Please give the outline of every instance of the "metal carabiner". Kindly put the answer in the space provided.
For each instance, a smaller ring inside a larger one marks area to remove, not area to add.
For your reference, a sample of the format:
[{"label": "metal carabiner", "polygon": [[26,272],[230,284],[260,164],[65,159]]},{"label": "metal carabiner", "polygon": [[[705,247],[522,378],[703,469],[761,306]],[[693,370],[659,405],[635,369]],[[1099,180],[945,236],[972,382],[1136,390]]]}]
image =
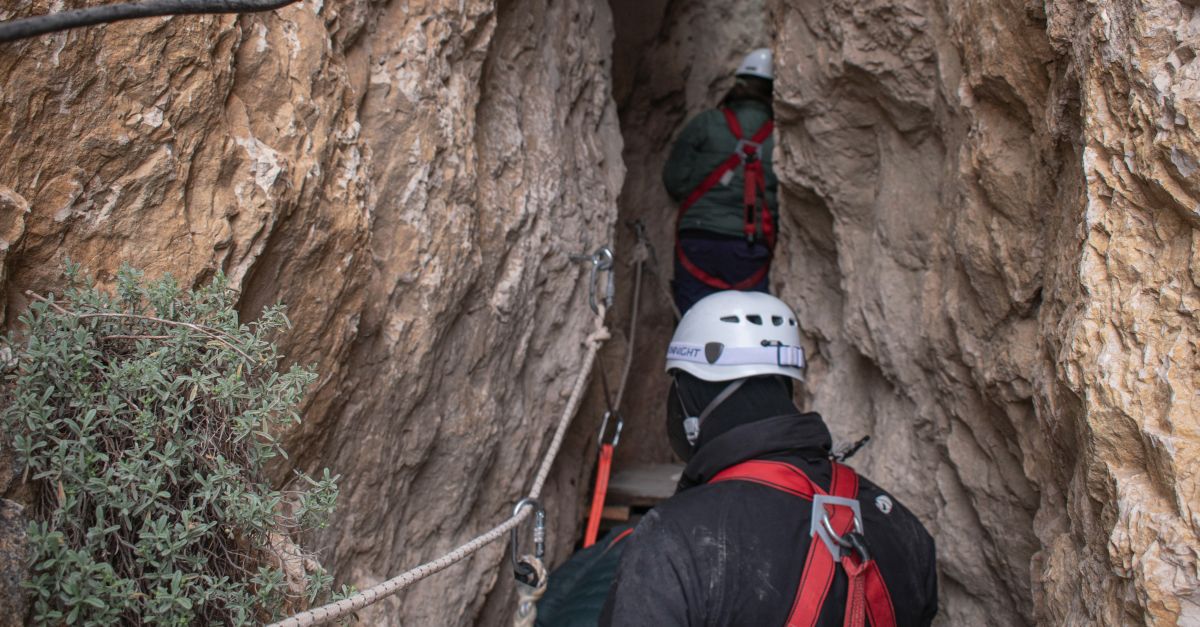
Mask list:
[{"label": "metal carabiner", "polygon": [[608,425],[610,417],[616,415],[616,420],[611,445],[615,448],[619,443],[620,436],[623,428],[623,419],[621,415],[607,410],[604,414],[598,436],[598,443],[604,444],[604,438]]},{"label": "metal carabiner", "polygon": [[824,528],[829,537],[838,545],[845,549],[849,549],[857,553],[860,558],[860,563],[864,563],[868,562],[872,559],[869,550],[866,545],[863,529],[860,521],[856,518],[854,524],[855,529],[844,534],[844,536],[840,536],[833,530],[827,514],[821,521]]},{"label": "metal carabiner", "polygon": [[589,284],[589,305],[594,313],[599,313],[597,295],[599,279],[599,273],[607,270],[609,274],[603,297],[606,308],[611,308],[615,300],[615,291],[614,274],[615,258],[611,249],[606,245],[600,247],[593,254],[570,255],[570,260],[582,262],[590,262],[592,265]]},{"label": "metal carabiner", "polygon": [[612,308],[615,297],[614,272],[615,258],[611,249],[607,246],[602,246],[593,253],[591,260],[593,265],[591,273],[589,296],[589,304],[594,313],[599,313],[597,300],[598,276],[600,272],[608,272],[608,279],[604,294],[604,301],[606,308]]},{"label": "metal carabiner", "polygon": [[844,536],[852,546],[852,549],[859,554],[860,559],[860,563],[865,563],[871,561],[872,557],[866,544],[865,537],[861,533],[855,532],[849,532]]},{"label": "metal carabiner", "polygon": [[[541,561],[545,554],[545,510],[536,499],[524,497],[514,506],[513,515],[518,515],[522,508],[530,505],[535,508],[534,518],[533,537],[535,548],[534,557]],[[511,560],[515,579],[525,584],[536,587],[537,583],[537,574],[533,566],[520,560],[519,525],[515,525],[510,532]]]}]

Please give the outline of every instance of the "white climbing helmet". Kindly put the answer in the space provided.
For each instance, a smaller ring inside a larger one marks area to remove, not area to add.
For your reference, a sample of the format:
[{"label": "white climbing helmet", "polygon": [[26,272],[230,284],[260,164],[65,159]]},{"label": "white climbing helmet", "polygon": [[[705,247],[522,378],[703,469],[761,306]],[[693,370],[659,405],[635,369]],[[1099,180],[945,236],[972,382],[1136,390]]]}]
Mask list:
[{"label": "white climbing helmet", "polygon": [[759,48],[749,53],[743,60],[735,73],[735,76],[752,76],[769,80],[774,80],[773,65],[773,58],[771,50],[767,48]]},{"label": "white climbing helmet", "polygon": [[766,293],[731,291],[718,292],[701,299],[688,310],[679,323],[667,351],[666,371],[682,370],[700,379],[712,382],[725,381],[760,375],[781,375],[804,381],[805,358],[795,314],[783,301]]}]

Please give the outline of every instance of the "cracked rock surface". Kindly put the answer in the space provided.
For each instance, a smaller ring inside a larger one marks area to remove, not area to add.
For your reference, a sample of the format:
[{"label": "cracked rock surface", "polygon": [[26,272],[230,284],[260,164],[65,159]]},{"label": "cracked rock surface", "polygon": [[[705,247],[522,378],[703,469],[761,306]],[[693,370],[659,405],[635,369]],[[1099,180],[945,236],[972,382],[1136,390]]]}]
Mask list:
[{"label": "cracked rock surface", "polygon": [[[840,442],[874,436],[853,463],[899,496],[931,528],[940,549],[942,624],[1191,624],[1200,622],[1199,504],[1200,152],[1197,147],[1200,10],[1191,0],[764,0],[760,2],[523,0],[402,2],[307,0],[270,14],[147,19],[53,35],[0,48],[0,316],[11,330],[30,290],[54,291],[60,260],[68,255],[108,281],[123,261],[196,285],[223,270],[238,288],[246,320],[275,300],[288,304],[295,327],[285,340],[287,355],[320,371],[300,428],[286,437],[294,465],[342,474],[340,511],[318,547],[340,580],[363,588],[446,551],[505,517],[525,490],[575,377],[592,325],[584,267],[568,257],[615,241],[621,284],[602,363],[614,380],[624,357],[634,241],[621,219],[642,218],[668,275],[674,210],[657,180],[677,128],[725,93],[729,71],[748,48],[774,45],[783,226],[772,287],[799,311],[811,363],[805,403],[824,414]],[[358,614],[365,624],[502,624],[513,610],[503,544],[496,544],[430,581]],[[617,465],[670,460],[663,433],[661,358],[673,320],[649,274]],[[589,484],[603,399],[594,384],[547,487],[553,562],[569,554]],[[24,529],[14,467],[0,450],[1,528]],[[1,19],[83,5],[20,0],[0,10]],[[0,556],[20,553],[19,532],[0,532]],[[16,577],[3,556],[1,596]]]},{"label": "cracked rock surface", "polygon": [[[123,261],[194,285],[223,270],[241,292],[241,312],[248,319],[272,301],[285,302],[295,326],[283,346],[292,360],[315,365],[321,377],[311,392],[303,426],[287,438],[293,462],[310,470],[327,466],[342,476],[338,514],[317,548],[340,580],[364,588],[445,551],[505,517],[528,485],[584,355],[582,341],[592,329],[582,266],[567,259],[609,239],[621,177],[620,137],[608,79],[613,20],[604,4],[537,0],[400,2],[310,0],[269,14],[148,19],[62,33],[7,46],[0,55],[0,275],[11,328],[29,290],[52,291],[64,255],[84,264],[106,282]],[[496,544],[427,584],[358,614],[366,624],[466,624],[478,614],[488,589],[511,581],[501,568],[504,544]],[[49,12],[49,2],[11,2],[1,17]]]},{"label": "cracked rock surface", "polygon": [[874,441],[856,461],[866,473],[894,489],[930,526],[938,542],[944,616],[946,624],[1189,624],[1200,621],[1197,558],[1198,383],[1200,227],[1195,53],[1200,19],[1194,7],[1171,0],[1127,2],[926,2],[918,0],[774,1],[771,5],[779,62],[780,178],[786,189],[781,294],[799,307],[810,344],[812,401],[844,440],[871,433]]}]

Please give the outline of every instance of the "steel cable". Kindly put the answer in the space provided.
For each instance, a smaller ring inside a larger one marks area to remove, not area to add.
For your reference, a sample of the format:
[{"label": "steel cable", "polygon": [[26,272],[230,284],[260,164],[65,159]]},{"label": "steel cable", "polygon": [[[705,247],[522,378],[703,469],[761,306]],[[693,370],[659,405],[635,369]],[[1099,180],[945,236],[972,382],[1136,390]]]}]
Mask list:
[{"label": "steel cable", "polygon": [[140,2],[105,5],[24,18],[0,22],[0,43],[6,43],[62,30],[140,18],[177,15],[262,12],[273,10],[292,4],[298,0],[145,0]]},{"label": "steel cable", "polygon": [[639,244],[639,251],[644,251],[644,253],[635,252],[635,273],[634,290],[631,307],[629,330],[627,336],[626,354],[615,400],[615,410],[620,410],[632,364],[637,334],[639,309],[643,268],[645,260],[642,256],[650,254],[645,248]]}]

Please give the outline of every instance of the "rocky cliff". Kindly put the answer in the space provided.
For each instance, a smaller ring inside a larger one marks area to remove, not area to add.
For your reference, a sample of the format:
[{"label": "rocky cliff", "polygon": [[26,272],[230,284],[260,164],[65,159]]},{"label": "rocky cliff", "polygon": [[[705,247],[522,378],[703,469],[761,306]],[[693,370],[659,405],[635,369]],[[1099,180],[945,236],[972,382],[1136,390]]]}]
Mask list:
[{"label": "rocky cliff", "polygon": [[802,310],[813,356],[811,398],[845,439],[869,433],[875,440],[857,462],[868,474],[893,487],[932,528],[939,544],[944,607],[950,624],[1131,624],[1189,624],[1200,620],[1197,572],[1197,368],[1200,232],[1196,159],[1196,8],[1181,2],[947,2],[850,0],[830,2],[783,0],[770,4],[780,58],[777,91],[787,220],[779,281],[782,294]]},{"label": "rocky cliff", "polygon": [[[285,340],[290,358],[315,365],[322,377],[312,392],[303,428],[288,439],[293,461],[307,468],[329,467],[343,476],[338,520],[319,548],[340,579],[365,587],[435,554],[504,517],[524,490],[584,354],[579,344],[592,327],[581,266],[568,258],[609,240],[622,173],[619,134],[609,80],[612,23],[607,6],[586,2],[323,2],[315,0],[262,15],[153,19],[58,34],[0,49],[0,251],[9,327],[25,302],[24,289],[53,290],[58,261],[67,254],[107,279],[122,261],[198,284],[220,269],[233,278],[245,317],[277,299],[289,305],[295,329]],[[359,614],[366,623],[446,624],[470,622],[496,578],[504,546],[498,543],[431,585]],[[48,2],[25,2],[2,17],[48,12]]]},{"label": "rocky cliff", "polygon": [[[948,624],[1187,623],[1198,619],[1195,497],[1197,297],[1196,138],[1195,9],[1183,2],[1070,4],[1069,2],[767,1],[768,19],[718,2],[646,3],[623,7],[649,35],[619,28],[616,36],[638,50],[633,70],[623,66],[619,47],[614,68],[629,171],[620,201],[623,218],[644,218],[658,242],[668,242],[673,211],[656,180],[673,133],[686,118],[716,103],[729,83],[726,73],[762,29],[775,46],[784,233],[773,275],[774,289],[799,309],[812,354],[808,404],[825,415],[842,442],[870,434],[874,440],[855,461],[864,472],[891,487],[930,525],[940,545],[943,616]],[[671,316],[653,294],[643,323],[652,329],[636,369],[655,370]],[[642,380],[631,385],[649,439],[660,441],[662,381]],[[668,454],[635,439],[624,461]],[[660,265],[671,262],[667,245],[659,246]]]},{"label": "rocky cliff", "polygon": [[[672,210],[656,179],[672,137],[684,120],[719,100],[738,57],[748,48],[773,44],[777,54],[778,171],[783,185],[783,236],[773,274],[774,289],[799,310],[812,360],[806,402],[826,416],[839,439],[874,438],[854,462],[866,474],[895,491],[928,525],[939,543],[945,624],[1184,624],[1200,621],[1197,563],[1198,374],[1200,247],[1196,56],[1200,17],[1191,1],[768,0],[739,4],[709,0],[627,2],[306,0],[264,15],[154,19],[53,35],[0,49],[0,302],[10,329],[29,289],[54,290],[57,261],[67,254],[107,279],[122,261],[198,284],[220,269],[234,278],[246,318],[276,299],[288,303],[295,326],[285,349],[321,372],[300,430],[288,436],[294,462],[310,470],[327,466],[344,477],[341,514],[322,540],[325,560],[342,580],[365,587],[444,550],[502,518],[523,490],[580,361],[590,322],[582,267],[567,257],[615,239],[622,265],[634,246],[622,219],[643,219],[669,275]],[[512,607],[499,543],[442,576],[359,615],[369,624],[500,624]],[[663,460],[660,356],[673,320],[648,275],[619,464]],[[602,394],[595,388],[548,486],[555,560],[569,550],[591,463]],[[631,272],[623,264],[614,330],[626,326]],[[615,377],[627,343],[619,332],[600,362]],[[0,18],[50,11],[40,0],[7,7]],[[12,473],[0,462],[1,492]],[[0,502],[10,529],[15,508]]]}]

